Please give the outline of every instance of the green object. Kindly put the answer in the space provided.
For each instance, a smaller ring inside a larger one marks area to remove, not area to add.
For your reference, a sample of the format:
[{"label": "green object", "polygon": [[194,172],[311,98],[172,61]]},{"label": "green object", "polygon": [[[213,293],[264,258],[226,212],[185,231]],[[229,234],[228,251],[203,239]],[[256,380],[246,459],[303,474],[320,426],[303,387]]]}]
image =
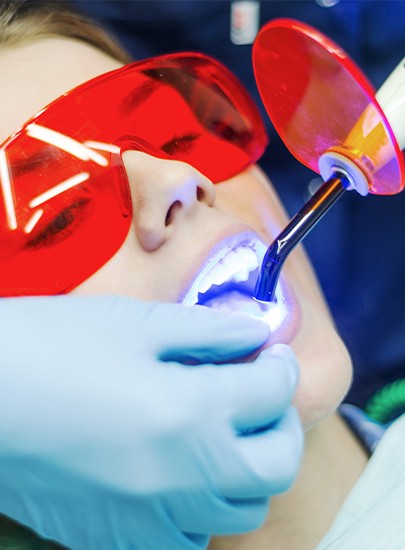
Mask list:
[{"label": "green object", "polygon": [[65,548],[57,544],[39,537],[37,534],[28,528],[4,516],[0,515],[0,550],[62,550]]},{"label": "green object", "polygon": [[379,422],[384,424],[393,421],[403,413],[405,412],[405,379],[400,379],[385,386],[374,395],[367,403],[365,411],[370,417]]}]

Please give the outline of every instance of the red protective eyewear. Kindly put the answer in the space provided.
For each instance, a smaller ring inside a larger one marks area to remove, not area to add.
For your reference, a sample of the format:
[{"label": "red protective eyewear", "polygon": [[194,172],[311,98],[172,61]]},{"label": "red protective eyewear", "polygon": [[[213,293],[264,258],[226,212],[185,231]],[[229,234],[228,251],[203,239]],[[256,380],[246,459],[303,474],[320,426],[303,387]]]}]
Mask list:
[{"label": "red protective eyewear", "polygon": [[235,175],[260,158],[267,143],[266,133],[258,110],[238,80],[220,63],[201,54],[183,53],[153,58],[131,64],[88,81],[58,99],[31,119],[0,147],[0,181],[1,185],[0,216],[0,296],[54,294],[66,292],[87,279],[113,256],[122,245],[128,233],[132,217],[132,203],[125,170],[121,158],[122,152],[129,149],[139,150],[160,157],[185,161],[216,183]]}]

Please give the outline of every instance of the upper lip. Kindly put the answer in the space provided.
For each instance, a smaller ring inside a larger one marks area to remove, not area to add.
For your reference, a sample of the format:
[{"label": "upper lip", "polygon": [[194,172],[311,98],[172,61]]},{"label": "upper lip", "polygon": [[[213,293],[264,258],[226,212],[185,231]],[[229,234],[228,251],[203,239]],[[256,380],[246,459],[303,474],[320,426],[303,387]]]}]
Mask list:
[{"label": "upper lip", "polygon": [[[232,283],[233,287],[252,295],[259,268],[262,262],[266,247],[255,232],[245,231],[227,237],[215,244],[199,263],[197,270],[193,274],[192,281],[185,293],[182,302],[186,305],[193,305],[201,301],[202,291],[212,294],[212,288],[206,288],[210,283],[216,285],[216,290]],[[235,280],[235,276],[241,279],[240,281]]]}]

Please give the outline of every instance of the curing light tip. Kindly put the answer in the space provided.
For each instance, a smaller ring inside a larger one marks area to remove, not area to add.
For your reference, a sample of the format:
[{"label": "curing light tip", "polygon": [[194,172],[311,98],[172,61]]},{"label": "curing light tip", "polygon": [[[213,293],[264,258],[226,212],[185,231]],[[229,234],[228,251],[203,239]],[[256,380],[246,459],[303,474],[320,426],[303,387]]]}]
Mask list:
[{"label": "curing light tip", "polygon": [[303,207],[292,219],[286,227],[273,242],[268,249],[264,257],[257,281],[253,298],[260,302],[274,302],[275,292],[282,266],[288,255],[293,249],[313,228],[316,224],[326,213],[329,209],[342,195],[347,188],[350,188],[350,183],[345,174],[337,173],[325,182]]}]

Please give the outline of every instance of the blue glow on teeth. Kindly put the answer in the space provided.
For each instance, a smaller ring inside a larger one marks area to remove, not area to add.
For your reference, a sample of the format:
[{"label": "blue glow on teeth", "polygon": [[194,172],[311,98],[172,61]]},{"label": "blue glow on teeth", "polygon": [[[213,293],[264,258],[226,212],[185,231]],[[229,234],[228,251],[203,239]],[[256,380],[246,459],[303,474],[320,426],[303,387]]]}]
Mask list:
[{"label": "blue glow on teeth", "polygon": [[228,251],[218,260],[211,262],[212,267],[207,266],[205,270],[196,280],[192,288],[187,294],[183,302],[186,305],[194,305],[197,301],[198,295],[202,295],[214,287],[224,285],[235,283],[241,283],[247,281],[252,271],[258,268],[259,264],[259,260],[255,251],[250,246],[244,245]]},{"label": "blue glow on teeth", "polygon": [[279,328],[286,318],[288,313],[287,306],[279,284],[276,290],[277,302],[265,303],[260,303],[254,300],[251,295],[240,292],[236,289],[225,292],[206,301],[204,304],[213,309],[225,311],[236,311],[250,315],[261,319],[269,325],[271,332],[275,331]]}]

